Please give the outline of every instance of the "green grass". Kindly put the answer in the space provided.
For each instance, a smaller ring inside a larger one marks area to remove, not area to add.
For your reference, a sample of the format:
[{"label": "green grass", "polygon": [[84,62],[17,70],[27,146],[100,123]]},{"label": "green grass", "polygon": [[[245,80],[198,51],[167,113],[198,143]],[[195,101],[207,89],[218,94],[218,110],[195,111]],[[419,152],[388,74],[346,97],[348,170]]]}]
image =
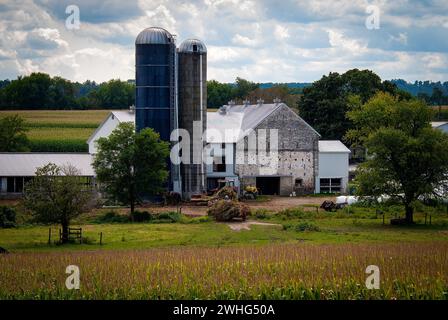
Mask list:
[{"label": "green grass", "polygon": [[[30,251],[41,250],[48,251],[71,250],[100,249],[127,249],[182,246],[212,246],[216,247],[234,245],[261,245],[271,243],[294,243],[317,244],[340,243],[388,243],[403,242],[446,241],[448,233],[448,217],[444,216],[433,217],[431,225],[424,225],[420,214],[415,218],[421,223],[414,226],[400,226],[382,225],[382,218],[348,218],[327,214],[318,218],[285,218],[279,215],[269,218],[259,219],[262,221],[277,224],[273,226],[251,225],[251,230],[234,231],[229,228],[226,223],[217,223],[213,221],[199,222],[198,219],[183,218],[181,223],[128,223],[100,224],[96,223],[80,224],[73,225],[82,227],[84,236],[91,240],[91,244],[59,246],[47,244],[49,226],[24,226],[13,229],[6,229],[0,230],[0,245],[12,251]],[[317,226],[318,231],[297,231],[296,225],[307,223]],[[99,245],[99,232],[103,232],[104,246]],[[59,226],[51,226],[54,237],[58,231]]]}]

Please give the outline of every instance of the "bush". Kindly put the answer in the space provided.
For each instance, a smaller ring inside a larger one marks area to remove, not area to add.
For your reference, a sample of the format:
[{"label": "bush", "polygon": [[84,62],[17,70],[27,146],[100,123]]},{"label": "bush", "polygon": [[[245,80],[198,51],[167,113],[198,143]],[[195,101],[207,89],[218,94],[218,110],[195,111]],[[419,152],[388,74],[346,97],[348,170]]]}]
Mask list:
[{"label": "bush", "polygon": [[3,228],[11,228],[16,226],[16,213],[14,209],[10,207],[5,206],[1,206],[0,209],[0,227]]},{"label": "bush", "polygon": [[262,209],[257,209],[255,212],[255,218],[260,219],[270,219],[272,216],[272,212],[266,209]]},{"label": "bush", "polygon": [[249,207],[236,201],[224,200],[218,200],[209,208],[207,212],[209,216],[213,216],[216,221],[230,221],[236,218],[241,218],[243,221],[246,220],[246,216],[250,214],[250,210]]},{"label": "bush", "polygon": [[303,222],[296,225],[288,223],[289,224],[282,224],[282,225],[283,230],[286,230],[293,229],[298,232],[310,231],[314,231],[316,232],[320,231],[320,228],[317,226],[313,224],[307,222]]},{"label": "bush", "polygon": [[180,222],[182,218],[182,216],[180,213],[174,212],[164,212],[156,215],[154,221],[152,221],[156,223],[158,222],[160,223],[167,222],[171,223]]},{"label": "bush", "polygon": [[320,231],[320,228],[317,226],[313,224],[307,222],[303,222],[295,226],[295,230],[299,232],[310,231]]},{"label": "bush", "polygon": [[153,217],[149,212],[145,211],[134,211],[133,215],[132,213],[131,216],[131,220],[134,222],[145,222],[153,220]]},{"label": "bush", "polygon": [[108,211],[107,213],[102,216],[98,217],[96,220],[97,223],[124,223],[129,222],[129,217],[125,215],[121,215],[114,211]]}]

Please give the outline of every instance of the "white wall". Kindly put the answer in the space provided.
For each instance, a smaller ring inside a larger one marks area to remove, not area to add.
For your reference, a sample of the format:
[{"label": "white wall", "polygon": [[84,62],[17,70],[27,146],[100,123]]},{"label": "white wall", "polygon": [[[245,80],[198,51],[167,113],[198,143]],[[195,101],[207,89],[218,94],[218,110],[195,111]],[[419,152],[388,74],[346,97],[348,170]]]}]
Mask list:
[{"label": "white wall", "polygon": [[110,114],[106,120],[103,124],[98,130],[95,134],[91,141],[88,143],[89,147],[89,153],[91,154],[95,154],[97,150],[96,141],[97,140],[102,137],[108,137],[112,132],[119,124],[119,122],[113,114]]},{"label": "white wall", "polygon": [[342,178],[342,186],[343,192],[347,191],[349,168],[349,153],[323,152],[319,152],[319,158],[318,175],[316,178],[316,193],[320,193],[320,178]]}]

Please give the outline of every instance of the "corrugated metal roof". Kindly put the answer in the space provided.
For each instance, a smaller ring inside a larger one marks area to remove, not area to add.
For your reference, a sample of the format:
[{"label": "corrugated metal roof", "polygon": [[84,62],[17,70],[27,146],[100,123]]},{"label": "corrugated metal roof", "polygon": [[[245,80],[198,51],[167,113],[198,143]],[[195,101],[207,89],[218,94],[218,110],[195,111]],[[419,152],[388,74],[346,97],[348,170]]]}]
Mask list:
[{"label": "corrugated metal roof", "polygon": [[136,39],[135,44],[167,44],[174,43],[174,37],[166,30],[162,28],[158,27],[151,27],[145,29],[139,33]]},{"label": "corrugated metal roof", "polygon": [[[242,105],[230,105],[222,106],[226,109],[226,113],[216,112],[207,112],[207,131],[214,129],[221,130],[221,137],[225,136],[224,130],[228,129],[232,129],[239,132],[239,134],[234,134],[220,142],[227,143],[236,142],[243,137],[248,134],[249,131],[254,129],[266,118],[275,111],[282,106],[287,106],[283,103],[277,103],[267,104],[263,103],[252,105],[248,104]],[[304,121],[304,123],[310,127],[318,136],[319,134],[315,130]],[[209,134],[207,134],[207,140],[209,143]],[[297,118],[301,118],[297,114]],[[240,121],[238,117],[242,117]],[[217,143],[221,141],[213,141]]]},{"label": "corrugated metal roof", "polygon": [[[274,111],[282,104],[262,104],[252,105],[247,104],[247,105],[224,105],[225,113],[217,112],[207,112],[207,142],[235,143],[244,136],[245,136],[248,131],[255,128],[259,123]],[[218,130],[220,133],[221,141],[216,140],[216,137],[212,137],[209,133]]]},{"label": "corrugated metal roof", "polygon": [[6,177],[7,176],[34,176],[37,168],[45,165],[51,162],[59,166],[72,165],[79,169],[82,176],[94,176],[94,171],[91,164],[93,160],[91,155],[87,153],[0,153],[0,176]]},{"label": "corrugated metal roof", "polygon": [[344,153],[350,153],[351,151],[339,140],[320,140],[319,143],[319,152]]},{"label": "corrugated metal roof", "polygon": [[179,47],[178,52],[185,53],[191,53],[195,52],[202,53],[206,53],[207,49],[205,45],[201,40],[195,39],[188,39],[184,41],[183,41]]}]

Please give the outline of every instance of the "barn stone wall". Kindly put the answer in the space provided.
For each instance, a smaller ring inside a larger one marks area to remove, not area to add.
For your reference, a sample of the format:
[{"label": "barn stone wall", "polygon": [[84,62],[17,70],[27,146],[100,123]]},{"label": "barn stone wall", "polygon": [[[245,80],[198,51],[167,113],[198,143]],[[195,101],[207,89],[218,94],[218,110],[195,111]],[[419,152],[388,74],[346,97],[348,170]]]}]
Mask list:
[{"label": "barn stone wall", "polygon": [[[256,135],[259,129],[278,129],[278,154],[277,161],[262,161],[262,164],[249,164],[249,158],[258,156],[247,152],[247,137],[245,143],[246,145],[245,150],[246,162],[243,164],[237,162],[235,166],[236,173],[241,177],[241,183],[243,188],[247,185],[255,185],[255,176],[280,176],[280,195],[288,195],[294,191],[298,193],[310,193],[314,192],[315,182],[315,177],[318,171],[318,145],[319,135],[302,119],[297,115],[286,105],[283,104],[259,124],[255,129]],[[295,189],[295,183],[296,179],[301,179],[301,186]],[[241,158],[241,151],[237,150],[237,158]],[[267,133],[267,140],[269,145],[269,133]]]}]

